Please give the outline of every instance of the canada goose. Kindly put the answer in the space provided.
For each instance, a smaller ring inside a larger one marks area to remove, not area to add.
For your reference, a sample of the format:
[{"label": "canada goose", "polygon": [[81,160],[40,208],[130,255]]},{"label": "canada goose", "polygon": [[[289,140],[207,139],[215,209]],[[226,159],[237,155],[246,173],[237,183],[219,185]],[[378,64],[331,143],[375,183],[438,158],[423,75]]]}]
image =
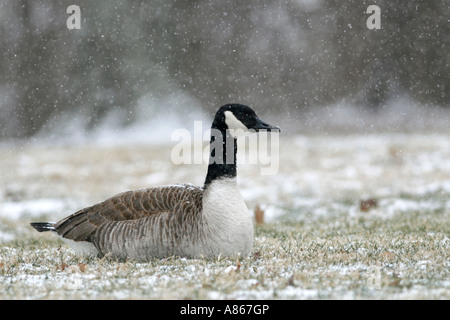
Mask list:
[{"label": "canada goose", "polygon": [[[203,186],[196,186],[189,184],[162,186],[124,192],[97,204],[80,210],[56,223],[44,222],[35,222],[30,224],[39,232],[54,231],[77,252],[82,254],[103,256],[107,254],[116,258],[142,261],[170,256],[190,257],[245,256],[252,250],[253,240],[253,222],[245,203],[238,189],[236,181],[236,157],[237,147],[236,140],[238,131],[280,130],[260,120],[250,107],[238,104],[228,104],[219,108],[211,125],[210,158],[206,178]],[[232,148],[232,156],[228,155],[230,142],[234,144]]]}]

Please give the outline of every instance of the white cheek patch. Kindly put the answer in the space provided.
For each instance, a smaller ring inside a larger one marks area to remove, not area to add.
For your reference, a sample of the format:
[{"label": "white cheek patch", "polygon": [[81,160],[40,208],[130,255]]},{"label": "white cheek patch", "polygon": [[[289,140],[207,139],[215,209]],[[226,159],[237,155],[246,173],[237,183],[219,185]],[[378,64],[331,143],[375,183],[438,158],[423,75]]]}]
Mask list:
[{"label": "white cheek patch", "polygon": [[225,123],[227,124],[229,131],[233,137],[237,137],[240,136],[249,131],[249,129],[239,120],[236,117],[231,111],[226,111],[224,112],[225,116]]}]

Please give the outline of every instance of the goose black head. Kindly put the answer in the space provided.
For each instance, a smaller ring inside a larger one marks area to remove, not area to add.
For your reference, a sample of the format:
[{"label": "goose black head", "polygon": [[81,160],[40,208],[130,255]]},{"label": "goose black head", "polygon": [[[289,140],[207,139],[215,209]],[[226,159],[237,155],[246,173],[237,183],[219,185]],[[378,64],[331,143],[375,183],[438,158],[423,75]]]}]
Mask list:
[{"label": "goose black head", "polygon": [[232,131],[251,132],[251,130],[258,131],[262,130],[273,131],[280,131],[280,127],[271,125],[262,120],[258,117],[253,109],[245,105],[239,104],[228,104],[223,106],[217,111],[216,116],[213,123],[213,127],[220,129],[228,129]]}]

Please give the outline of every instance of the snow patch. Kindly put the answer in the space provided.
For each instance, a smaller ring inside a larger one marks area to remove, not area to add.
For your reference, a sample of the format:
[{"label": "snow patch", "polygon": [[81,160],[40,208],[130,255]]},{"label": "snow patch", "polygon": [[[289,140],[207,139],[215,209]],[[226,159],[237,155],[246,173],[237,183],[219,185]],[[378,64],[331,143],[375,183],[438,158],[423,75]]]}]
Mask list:
[{"label": "snow patch", "polygon": [[4,217],[13,220],[28,219],[41,216],[45,214],[54,214],[58,216],[64,215],[70,205],[68,205],[67,200],[46,198],[42,198],[44,199],[27,200],[19,202],[6,202],[0,203],[0,217]]}]

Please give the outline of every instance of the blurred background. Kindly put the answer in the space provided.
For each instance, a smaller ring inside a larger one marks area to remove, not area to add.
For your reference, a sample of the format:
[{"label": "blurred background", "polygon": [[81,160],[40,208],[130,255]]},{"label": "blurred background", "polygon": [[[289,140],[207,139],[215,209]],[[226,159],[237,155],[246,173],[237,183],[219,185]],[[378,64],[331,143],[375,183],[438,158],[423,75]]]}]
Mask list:
[{"label": "blurred background", "polygon": [[[145,128],[156,122],[181,127],[186,119],[211,118],[218,106],[232,101],[254,106],[258,114],[277,118],[273,122],[284,128],[284,132],[330,132],[335,129],[360,131],[387,130],[443,130],[449,127],[450,31],[448,2],[443,0],[423,1],[354,0],[218,1],[179,1],[157,0],[146,1],[108,0],[89,1],[85,0],[3,0],[0,4],[0,132],[2,141],[36,137],[70,137],[79,132],[97,132],[108,128],[116,130],[133,127]],[[66,27],[67,7],[75,4],[81,8],[81,30],[70,30]],[[368,5],[378,5],[381,10],[381,30],[369,30],[365,24],[370,15],[366,12]]]}]

